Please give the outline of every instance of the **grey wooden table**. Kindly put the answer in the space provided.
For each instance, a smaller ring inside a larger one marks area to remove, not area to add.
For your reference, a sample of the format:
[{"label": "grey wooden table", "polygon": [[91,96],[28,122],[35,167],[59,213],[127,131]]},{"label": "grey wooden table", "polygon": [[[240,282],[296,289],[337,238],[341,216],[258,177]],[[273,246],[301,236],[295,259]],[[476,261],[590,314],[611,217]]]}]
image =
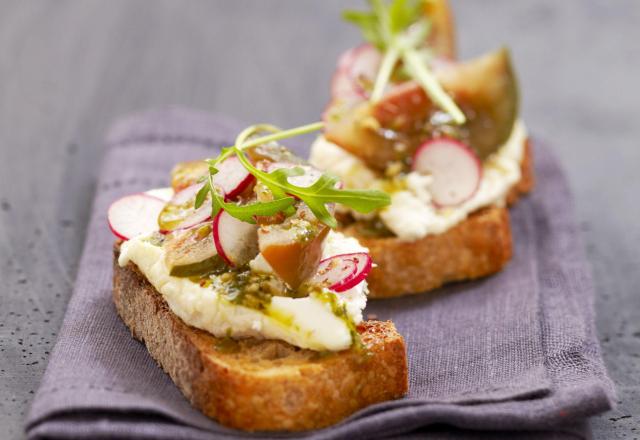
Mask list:
[{"label": "grey wooden table", "polygon": [[[289,127],[317,119],[328,97],[328,80],[339,52],[359,41],[357,33],[337,18],[345,5],[362,5],[360,1],[317,0],[221,1],[0,1],[0,432],[10,439],[23,437],[22,422],[45,367],[71,293],[101,155],[101,137],[114,118],[131,111],[174,104],[221,112],[249,122],[268,121]],[[640,96],[640,2],[632,0],[482,0],[453,1],[458,18],[461,53],[469,57],[507,43],[513,50],[523,90],[524,116],[533,133],[550,141],[563,161],[577,198],[577,208],[597,286],[597,323],[607,365],[619,391],[618,408],[591,421],[595,438],[628,439],[640,437],[640,124],[638,120]]]}]

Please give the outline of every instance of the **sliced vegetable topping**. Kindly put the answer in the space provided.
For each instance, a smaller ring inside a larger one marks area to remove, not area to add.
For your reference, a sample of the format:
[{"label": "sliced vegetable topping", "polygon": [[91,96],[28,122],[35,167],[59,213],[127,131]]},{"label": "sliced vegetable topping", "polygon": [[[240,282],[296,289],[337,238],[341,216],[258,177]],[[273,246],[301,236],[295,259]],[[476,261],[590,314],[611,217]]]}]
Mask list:
[{"label": "sliced vegetable topping", "polygon": [[236,156],[232,156],[222,162],[218,168],[218,172],[213,177],[213,182],[221,191],[224,196],[225,200],[232,200],[241,194],[255,181],[255,177],[249,173]]},{"label": "sliced vegetable topping", "polygon": [[381,53],[372,44],[363,44],[344,53],[341,57],[338,64],[338,68],[332,80],[332,97],[348,99],[352,97],[358,97],[364,99],[369,99],[378,70],[382,59]]},{"label": "sliced vegetable topping", "polygon": [[202,187],[204,183],[197,183],[189,186],[176,193],[172,198],[164,207],[157,218],[157,221],[161,232],[166,233],[180,229],[186,229],[202,222],[210,219],[210,210],[204,209],[194,209],[194,204],[197,193]]},{"label": "sliced vegetable topping", "polygon": [[413,169],[421,173],[433,175],[433,182],[430,187],[434,203],[440,206],[453,206],[458,205],[472,197],[478,190],[482,175],[482,165],[478,157],[469,147],[454,139],[439,138],[425,142],[417,151],[413,161]]},{"label": "sliced vegetable topping", "polygon": [[372,267],[372,261],[369,254],[362,252],[337,255],[325,259],[320,262],[316,275],[312,278],[312,282],[323,285],[336,292],[343,292],[354,287],[364,280],[368,275]]},{"label": "sliced vegetable topping", "polygon": [[213,239],[218,253],[230,267],[238,267],[247,263],[258,254],[258,245],[257,226],[237,219],[230,215],[227,211],[221,210],[216,216],[213,223]]},{"label": "sliced vegetable topping", "polygon": [[110,205],[108,212],[108,220],[111,231],[119,238],[123,240],[128,240],[139,235],[148,234],[158,230],[157,217],[162,210],[165,202],[158,198],[147,194],[140,193],[122,197]]},{"label": "sliced vegetable topping", "polygon": [[226,267],[225,263],[218,254],[211,235],[212,227],[211,222],[207,222],[196,226],[189,229],[177,231],[167,236],[164,243],[165,255],[165,262],[169,269],[172,276],[186,277],[193,276],[201,276],[213,272],[218,269]]}]

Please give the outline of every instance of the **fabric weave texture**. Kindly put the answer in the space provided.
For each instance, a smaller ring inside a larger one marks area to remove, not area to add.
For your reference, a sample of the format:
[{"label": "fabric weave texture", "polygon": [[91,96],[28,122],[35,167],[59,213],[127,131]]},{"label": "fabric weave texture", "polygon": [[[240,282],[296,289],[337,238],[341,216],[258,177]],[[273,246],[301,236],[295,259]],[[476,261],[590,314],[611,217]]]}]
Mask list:
[{"label": "fabric weave texture", "polygon": [[[539,142],[533,142],[537,187],[511,209],[515,257],[501,273],[478,281],[452,285],[429,294],[386,300],[370,300],[364,315],[375,314],[378,319],[392,319],[407,343],[410,373],[410,390],[407,398],[368,407],[333,428],[293,435],[310,439],[377,438],[388,437],[448,439],[513,438],[589,438],[587,417],[611,408],[615,391],[603,365],[594,328],[592,279],[573,214],[572,197],[562,171],[550,150]],[[125,438],[139,439],[282,438],[288,434],[249,434],[223,427],[193,409],[168,377],[149,356],[144,345],[134,340],[116,313],[111,297],[111,266],[113,238],[106,224],[107,206],[122,195],[168,185],[170,169],[176,162],[214,156],[220,147],[231,144],[242,126],[224,117],[183,109],[171,109],[134,115],[118,122],[107,135],[105,154],[74,291],[56,345],[27,420],[27,436],[31,439],[58,438],[72,439]],[[305,156],[305,148],[296,151]]]}]

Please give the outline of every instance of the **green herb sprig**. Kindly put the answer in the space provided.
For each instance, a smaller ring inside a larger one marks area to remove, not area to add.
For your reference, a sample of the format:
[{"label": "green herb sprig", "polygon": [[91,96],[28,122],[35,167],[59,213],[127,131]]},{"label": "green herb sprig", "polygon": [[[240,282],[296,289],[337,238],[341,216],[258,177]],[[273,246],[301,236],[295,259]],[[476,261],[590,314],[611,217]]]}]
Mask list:
[{"label": "green herb sprig", "polygon": [[434,103],[449,114],[455,123],[462,124],[466,122],[466,117],[450,96],[444,90],[425,62],[420,49],[431,29],[431,24],[424,12],[424,5],[426,0],[391,0],[390,4],[382,0],[369,0],[371,11],[358,11],[348,10],[343,13],[343,18],[359,27],[365,39],[379,49],[384,55],[376,77],[371,95],[371,102],[378,102],[382,97],[385,89],[398,62],[401,60],[409,75],[419,83]]},{"label": "green herb sprig", "polygon": [[[233,146],[223,148],[219,156],[213,159],[208,159],[209,173],[205,183],[196,196],[195,207],[200,208],[210,194],[212,201],[212,218],[222,209],[237,219],[250,223],[255,223],[255,216],[268,216],[282,212],[288,215],[294,214],[293,206],[297,199],[305,203],[317,218],[326,225],[333,228],[337,226],[336,220],[325,206],[330,203],[340,203],[362,213],[367,213],[390,204],[390,196],[384,192],[368,190],[348,190],[336,188],[339,180],[337,177],[324,173],[310,186],[302,187],[291,183],[288,178],[305,174],[303,167],[281,168],[268,172],[260,170],[253,165],[244,152],[248,148],[318,130],[323,127],[323,123],[319,122],[287,130],[282,130],[270,124],[260,124],[248,127],[239,134]],[[266,202],[255,202],[244,205],[226,201],[212,178],[219,172],[219,164],[235,154],[246,170],[271,191],[274,200]],[[270,132],[260,137],[251,137],[262,132]]]}]

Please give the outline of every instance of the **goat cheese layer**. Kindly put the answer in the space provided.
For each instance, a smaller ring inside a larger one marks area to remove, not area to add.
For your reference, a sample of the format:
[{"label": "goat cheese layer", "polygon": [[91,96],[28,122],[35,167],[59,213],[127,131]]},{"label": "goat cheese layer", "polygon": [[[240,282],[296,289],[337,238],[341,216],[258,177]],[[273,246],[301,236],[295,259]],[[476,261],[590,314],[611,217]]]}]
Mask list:
[{"label": "goat cheese layer", "polygon": [[[527,135],[527,131],[522,121],[518,120],[515,124],[509,139],[498,151],[484,161],[482,177],[478,191],[468,200],[458,206],[437,208],[431,201],[429,187],[432,181],[431,176],[413,172],[406,174],[404,189],[391,193],[391,204],[380,211],[378,215],[386,227],[402,240],[413,241],[432,234],[440,234],[466,219],[469,214],[481,208],[493,205],[503,206],[509,191],[521,178],[521,163],[523,159]],[[311,150],[310,162],[313,166],[326,170],[340,177],[346,188],[381,189],[385,187],[384,182],[359,158],[321,136],[314,141]],[[358,213],[353,213],[355,217],[359,219]]]},{"label": "goat cheese layer", "polygon": [[[223,297],[222,286],[217,277],[213,276],[211,285],[204,287],[190,279],[171,276],[165,261],[163,248],[153,244],[144,237],[137,237],[122,243],[119,264],[122,268],[130,262],[134,263],[146,278],[163,297],[172,311],[187,324],[209,332],[217,337],[279,339],[299,347],[320,351],[337,351],[349,348],[353,341],[348,323],[334,314],[330,304],[314,296],[299,298],[274,296],[265,312],[232,303]],[[362,321],[362,311],[366,305],[367,285],[364,281],[349,290],[336,295],[338,302],[345,305],[347,315],[356,325]],[[345,253],[368,251],[354,239],[346,237],[339,233],[331,231],[324,242],[323,258]]]}]

